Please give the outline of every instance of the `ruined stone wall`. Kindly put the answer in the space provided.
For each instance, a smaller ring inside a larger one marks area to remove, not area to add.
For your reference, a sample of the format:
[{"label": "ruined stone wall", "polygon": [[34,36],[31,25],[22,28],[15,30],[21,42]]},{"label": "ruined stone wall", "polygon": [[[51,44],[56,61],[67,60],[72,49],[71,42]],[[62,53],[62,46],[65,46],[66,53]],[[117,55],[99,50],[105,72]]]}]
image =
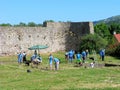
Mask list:
[{"label": "ruined stone wall", "polygon": [[11,55],[15,54],[20,51],[27,51],[25,52],[30,53],[33,51],[28,50],[28,48],[34,45],[48,45],[49,47],[49,48],[42,50],[39,51],[44,53],[49,52],[53,52],[63,50],[68,50],[72,49],[77,50],[79,47],[81,35],[82,36],[86,35],[84,34],[94,33],[93,24],[92,22],[48,22],[43,24],[45,25],[42,27],[0,27],[0,55]]}]

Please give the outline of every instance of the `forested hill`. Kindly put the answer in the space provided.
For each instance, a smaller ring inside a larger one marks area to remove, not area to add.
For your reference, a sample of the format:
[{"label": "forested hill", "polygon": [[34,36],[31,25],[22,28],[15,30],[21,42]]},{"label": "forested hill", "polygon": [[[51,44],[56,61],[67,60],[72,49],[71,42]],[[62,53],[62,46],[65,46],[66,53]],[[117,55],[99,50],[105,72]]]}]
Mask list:
[{"label": "forested hill", "polygon": [[95,21],[93,21],[94,25],[98,24],[99,23],[104,23],[108,24],[115,23],[120,23],[120,15],[116,15],[118,16],[113,16],[106,19]]}]

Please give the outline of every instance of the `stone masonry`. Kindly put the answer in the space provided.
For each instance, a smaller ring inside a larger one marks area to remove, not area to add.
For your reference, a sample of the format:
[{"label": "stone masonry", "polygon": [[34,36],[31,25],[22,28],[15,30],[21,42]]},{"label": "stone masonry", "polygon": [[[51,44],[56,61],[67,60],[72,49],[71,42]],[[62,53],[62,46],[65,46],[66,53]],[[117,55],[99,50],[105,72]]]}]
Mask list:
[{"label": "stone masonry", "polygon": [[27,49],[30,47],[34,45],[48,45],[49,47],[45,49],[39,51],[42,53],[53,52],[60,51],[71,50],[69,49],[78,50],[79,48],[80,42],[81,37],[87,34],[94,34],[94,32],[93,23],[91,22],[44,22],[43,25],[43,27],[0,27],[0,56],[3,55],[13,55],[20,51],[26,51],[26,53],[33,53],[33,51]]}]

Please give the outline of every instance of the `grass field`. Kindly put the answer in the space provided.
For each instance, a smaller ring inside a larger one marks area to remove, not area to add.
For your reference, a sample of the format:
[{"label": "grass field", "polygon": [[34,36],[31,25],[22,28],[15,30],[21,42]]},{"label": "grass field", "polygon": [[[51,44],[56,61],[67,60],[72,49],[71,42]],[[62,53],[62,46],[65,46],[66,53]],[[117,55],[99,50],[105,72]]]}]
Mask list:
[{"label": "grass field", "polygon": [[[48,58],[49,54],[41,54],[43,61],[41,65],[37,68],[33,68],[30,66],[25,66],[24,64],[18,65],[17,61],[17,57],[15,56],[0,57],[0,90],[120,90],[120,66],[114,67],[100,67],[90,68],[88,65],[86,69],[84,65],[81,67],[74,67],[75,63],[75,59],[74,62],[71,64],[67,63],[64,58],[64,53],[62,52],[56,52],[58,53],[53,53],[54,56],[60,58],[61,60],[60,66],[60,70],[57,71],[53,70],[51,71],[46,69],[46,67],[49,67],[48,62]],[[96,57],[98,58],[96,62],[100,64],[109,63],[113,63],[120,64],[120,59],[115,58],[108,56],[105,57],[105,61],[103,63],[99,58],[99,56]],[[87,64],[89,64],[91,61],[92,60],[87,60]],[[27,69],[31,70],[31,72],[29,73],[27,73]],[[31,58],[29,57],[31,56],[27,56],[27,59]]]}]

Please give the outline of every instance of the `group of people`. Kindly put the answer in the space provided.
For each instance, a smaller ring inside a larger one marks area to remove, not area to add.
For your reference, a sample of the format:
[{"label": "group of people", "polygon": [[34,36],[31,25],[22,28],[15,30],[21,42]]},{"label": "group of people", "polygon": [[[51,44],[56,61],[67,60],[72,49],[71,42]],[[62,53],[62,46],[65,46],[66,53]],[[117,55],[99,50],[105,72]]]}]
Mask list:
[{"label": "group of people", "polygon": [[17,53],[18,59],[18,63],[20,64],[25,62],[26,60],[26,52],[19,52],[21,53]]},{"label": "group of people", "polygon": [[[65,59],[70,63],[72,63],[75,58],[76,58],[77,62],[76,60],[77,64],[81,65],[86,62],[87,58],[91,58],[90,59],[92,58],[93,62],[89,65],[92,67],[94,67],[95,62],[96,58],[96,55],[94,55],[95,53],[95,51],[91,52],[93,53],[93,57],[89,57],[89,51],[88,50],[84,50],[80,53],[81,52],[76,52],[73,50],[71,50],[65,53]],[[100,58],[103,62],[104,61],[105,53],[105,49],[101,49],[99,55],[100,53]]]},{"label": "group of people", "polygon": [[75,55],[75,51],[74,50],[70,50],[70,51],[65,53],[65,59],[70,63],[72,63],[75,58],[77,59],[77,63],[81,64],[86,62],[86,59],[89,53],[88,54],[88,50],[84,51],[82,51],[81,55],[78,51]]},{"label": "group of people", "polygon": [[[59,67],[60,59],[57,58],[52,56],[52,54],[50,54],[48,59],[49,61],[48,60],[49,64],[50,70],[54,69],[52,67],[54,62],[55,67],[55,70],[59,70]],[[30,62],[36,62],[41,63],[42,62],[42,58],[39,53],[38,55],[36,49],[34,53],[32,56],[31,55]],[[19,64],[24,63],[27,61],[26,58],[26,53],[24,51],[23,53],[22,52],[18,53],[17,57],[18,55],[18,62]]]},{"label": "group of people", "polygon": [[[89,54],[88,50],[84,51],[83,50],[80,55],[80,52],[76,52],[74,50],[70,50],[70,51],[65,53],[65,60],[66,58],[67,62],[72,63],[75,58],[76,58],[77,61],[75,62],[80,65],[81,65],[86,62],[86,60]],[[53,65],[54,62],[55,70],[59,70],[59,67],[60,59],[58,58],[52,56],[54,55],[50,54],[48,58],[49,66],[50,70],[51,70],[54,68],[52,67]],[[42,58],[39,53],[38,55],[36,49],[34,53],[31,57],[31,61],[30,59],[31,62],[35,60],[40,63],[42,62]],[[23,53],[21,52],[19,53],[18,54],[18,63],[20,64],[26,62],[26,54],[24,51]],[[100,50],[100,54],[99,52],[100,55],[100,59],[101,57],[102,61],[104,61],[105,53],[105,49]],[[93,62],[89,65],[92,67],[94,67],[95,62]]]},{"label": "group of people", "polygon": [[[49,64],[50,70],[54,69],[52,67],[54,62],[55,68],[55,70],[59,70],[59,65],[60,59],[57,58],[52,56],[52,54],[50,54],[48,60],[49,60]],[[35,49],[34,55],[31,57],[31,61],[37,60],[36,61],[38,60],[38,62],[42,62],[42,58],[39,53],[38,55]]]},{"label": "group of people", "polygon": [[32,55],[30,60],[31,60],[32,63],[34,61],[40,63],[42,62],[42,58],[40,54],[37,54],[37,53],[36,49],[33,55]]},{"label": "group of people", "polygon": [[54,58],[52,54],[50,54],[48,60],[49,60],[50,70],[52,70],[52,66],[54,61],[55,69],[55,70],[59,70],[59,67],[60,59],[59,59],[55,57]]}]

